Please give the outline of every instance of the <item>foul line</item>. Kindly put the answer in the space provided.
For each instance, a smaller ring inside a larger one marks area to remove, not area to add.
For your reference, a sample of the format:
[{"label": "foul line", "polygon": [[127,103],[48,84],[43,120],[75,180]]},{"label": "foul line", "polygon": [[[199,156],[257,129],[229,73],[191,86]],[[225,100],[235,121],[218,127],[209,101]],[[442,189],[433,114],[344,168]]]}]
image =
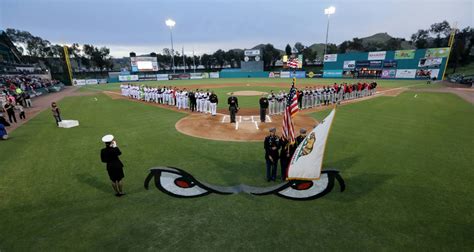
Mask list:
[{"label": "foul line", "polygon": [[259,123],[255,122],[254,121],[256,129],[259,130],[258,124]]},{"label": "foul line", "polygon": [[268,118],[269,122],[272,122],[271,117],[268,115],[265,116]]},{"label": "foul line", "polygon": [[237,121],[236,123],[235,130],[238,130],[238,127],[239,123]]},{"label": "foul line", "polygon": [[227,116],[225,115],[224,115],[221,122],[224,123]]}]

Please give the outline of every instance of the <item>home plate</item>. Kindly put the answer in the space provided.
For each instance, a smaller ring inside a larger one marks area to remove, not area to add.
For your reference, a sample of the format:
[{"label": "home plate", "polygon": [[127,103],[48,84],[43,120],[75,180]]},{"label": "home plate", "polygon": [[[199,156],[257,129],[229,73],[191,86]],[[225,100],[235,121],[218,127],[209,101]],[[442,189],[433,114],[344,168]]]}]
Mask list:
[{"label": "home plate", "polygon": [[63,128],[70,128],[74,127],[79,126],[79,121],[75,120],[62,120],[62,121],[58,123],[58,127]]}]

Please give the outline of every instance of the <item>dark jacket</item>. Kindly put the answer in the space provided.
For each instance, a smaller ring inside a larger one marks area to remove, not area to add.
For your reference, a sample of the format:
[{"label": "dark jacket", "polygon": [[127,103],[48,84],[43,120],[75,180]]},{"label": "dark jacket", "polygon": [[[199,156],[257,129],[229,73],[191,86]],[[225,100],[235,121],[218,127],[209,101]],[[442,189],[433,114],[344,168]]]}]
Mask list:
[{"label": "dark jacket", "polygon": [[211,94],[209,98],[210,103],[218,103],[218,98],[216,94]]},{"label": "dark jacket", "polygon": [[261,99],[260,97],[259,104],[260,104],[260,108],[264,109],[268,108],[269,104],[269,102],[267,98],[266,97],[262,97]]},{"label": "dark jacket", "polygon": [[229,108],[234,107],[234,108],[238,108],[238,101],[237,97],[233,96],[229,97],[228,100]]},{"label": "dark jacket", "polygon": [[101,150],[101,160],[102,162],[107,164],[107,169],[122,168],[123,166],[122,162],[120,161],[119,157],[121,153],[120,149],[118,147],[112,148],[114,147],[106,147]]},{"label": "dark jacket", "polygon": [[[279,150],[281,146],[280,143],[280,139],[276,136],[267,136],[264,141],[265,157],[267,160],[268,158],[268,156],[272,156],[273,160],[275,161],[278,159],[279,155]],[[274,149],[273,151],[272,147],[276,147],[275,151]]]}]

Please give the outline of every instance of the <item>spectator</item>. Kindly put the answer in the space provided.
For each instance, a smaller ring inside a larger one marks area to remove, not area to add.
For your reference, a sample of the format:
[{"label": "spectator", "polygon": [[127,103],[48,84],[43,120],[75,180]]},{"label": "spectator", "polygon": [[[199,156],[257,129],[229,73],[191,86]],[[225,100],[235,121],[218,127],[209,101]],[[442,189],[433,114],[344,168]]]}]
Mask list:
[{"label": "spectator", "polygon": [[13,122],[17,123],[16,117],[15,115],[14,106],[11,101],[8,101],[6,105],[5,104],[4,109],[7,113],[9,118],[10,123],[14,123]]},{"label": "spectator", "polygon": [[19,115],[20,119],[24,119],[22,120],[26,119],[25,112],[23,107],[20,103],[17,103],[16,107],[15,105],[15,109],[19,111]]},{"label": "spectator", "polygon": [[0,140],[6,140],[8,139],[8,135],[6,130],[3,124],[1,122],[0,124]]}]

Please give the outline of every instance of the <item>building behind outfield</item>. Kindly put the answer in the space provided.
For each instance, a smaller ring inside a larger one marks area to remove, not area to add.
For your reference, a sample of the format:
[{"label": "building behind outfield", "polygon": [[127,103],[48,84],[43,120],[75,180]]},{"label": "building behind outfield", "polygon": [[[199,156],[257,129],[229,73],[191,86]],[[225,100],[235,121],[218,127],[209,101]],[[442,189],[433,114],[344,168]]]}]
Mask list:
[{"label": "building behind outfield", "polygon": [[431,48],[429,49],[409,50],[387,51],[365,52],[359,52],[340,54],[326,54],[324,58],[323,78],[372,78],[395,79],[440,79],[442,78],[450,48]]}]

